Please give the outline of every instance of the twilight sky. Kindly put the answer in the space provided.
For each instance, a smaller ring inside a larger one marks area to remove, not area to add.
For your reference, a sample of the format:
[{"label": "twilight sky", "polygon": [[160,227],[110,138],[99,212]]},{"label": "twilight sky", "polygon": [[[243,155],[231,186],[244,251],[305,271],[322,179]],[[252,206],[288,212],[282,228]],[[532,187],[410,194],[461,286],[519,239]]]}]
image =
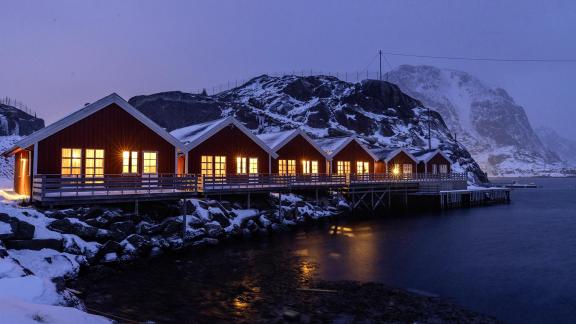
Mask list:
[{"label": "twilight sky", "polygon": [[[126,99],[136,95],[172,90],[195,91],[237,79],[245,79],[264,73],[307,70],[336,71],[364,70],[378,50],[430,55],[511,58],[576,58],[576,1],[543,0],[539,1],[358,1],[269,1],[216,0],[208,1],[0,1],[0,97],[9,96],[25,102],[49,123],[112,92],[117,92]],[[576,63],[518,63],[449,61],[388,56],[393,67],[403,64],[426,64],[467,71],[494,85],[503,87],[526,109],[533,125],[553,126],[563,136],[576,137]],[[377,61],[369,68],[377,70]]]}]

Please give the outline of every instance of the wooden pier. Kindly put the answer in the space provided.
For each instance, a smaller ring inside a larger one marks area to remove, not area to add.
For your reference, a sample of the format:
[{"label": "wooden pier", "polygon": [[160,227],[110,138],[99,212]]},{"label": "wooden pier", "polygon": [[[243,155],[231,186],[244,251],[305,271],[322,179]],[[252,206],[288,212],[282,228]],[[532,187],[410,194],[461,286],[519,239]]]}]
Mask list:
[{"label": "wooden pier", "polygon": [[441,191],[439,192],[440,206],[441,209],[461,208],[465,208],[502,203],[510,203],[510,188],[487,188],[485,189],[461,190]]}]

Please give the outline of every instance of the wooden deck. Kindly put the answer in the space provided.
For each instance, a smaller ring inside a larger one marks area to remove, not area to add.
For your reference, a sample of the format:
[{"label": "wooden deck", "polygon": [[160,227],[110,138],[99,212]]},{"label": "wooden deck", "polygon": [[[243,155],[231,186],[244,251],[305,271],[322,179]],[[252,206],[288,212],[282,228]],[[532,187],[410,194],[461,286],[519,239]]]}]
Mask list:
[{"label": "wooden deck", "polygon": [[33,180],[32,199],[43,204],[61,204],[103,202],[112,202],[179,199],[210,194],[245,194],[255,192],[269,192],[273,191],[284,192],[302,189],[330,189],[361,190],[386,187],[397,185],[408,185],[415,190],[419,188],[425,188],[427,192],[433,192],[437,193],[444,189],[466,189],[466,176],[462,174],[446,174],[442,175],[422,174],[416,174],[408,176],[395,176],[388,174],[345,175],[317,174],[305,174],[290,175],[268,174],[212,176],[189,174],[185,175],[163,174],[156,175],[105,175],[98,177],[77,176],[73,177],[63,177],[59,175],[36,175]]}]

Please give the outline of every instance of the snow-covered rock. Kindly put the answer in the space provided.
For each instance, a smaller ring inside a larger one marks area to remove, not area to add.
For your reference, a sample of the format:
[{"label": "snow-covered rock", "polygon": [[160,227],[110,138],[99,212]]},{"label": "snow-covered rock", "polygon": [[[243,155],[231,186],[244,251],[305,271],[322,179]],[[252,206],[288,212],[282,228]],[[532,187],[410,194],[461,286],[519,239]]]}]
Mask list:
[{"label": "snow-covered rock", "polygon": [[548,147],[559,156],[562,161],[564,166],[568,168],[576,168],[576,141],[560,136],[554,129],[547,127],[539,127],[535,129],[535,130],[544,145]]}]

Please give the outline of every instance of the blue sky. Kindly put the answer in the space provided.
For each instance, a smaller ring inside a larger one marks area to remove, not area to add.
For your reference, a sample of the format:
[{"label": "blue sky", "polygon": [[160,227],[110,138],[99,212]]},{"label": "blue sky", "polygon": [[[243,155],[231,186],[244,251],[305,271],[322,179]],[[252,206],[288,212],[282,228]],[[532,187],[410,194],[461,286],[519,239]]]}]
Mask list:
[{"label": "blue sky", "polygon": [[[14,97],[29,104],[49,123],[111,92],[116,92],[127,99],[135,95],[171,90],[191,91],[261,74],[296,70],[355,71],[364,69],[379,49],[409,53],[452,56],[546,58],[576,58],[576,1],[243,1],[16,1],[0,1],[0,96]],[[564,136],[576,137],[576,128],[572,125],[576,120],[576,63],[514,63],[449,61],[394,57],[388,59],[393,67],[403,64],[427,64],[467,71],[494,85],[507,89],[517,102],[525,107],[533,124],[553,126]]]}]

